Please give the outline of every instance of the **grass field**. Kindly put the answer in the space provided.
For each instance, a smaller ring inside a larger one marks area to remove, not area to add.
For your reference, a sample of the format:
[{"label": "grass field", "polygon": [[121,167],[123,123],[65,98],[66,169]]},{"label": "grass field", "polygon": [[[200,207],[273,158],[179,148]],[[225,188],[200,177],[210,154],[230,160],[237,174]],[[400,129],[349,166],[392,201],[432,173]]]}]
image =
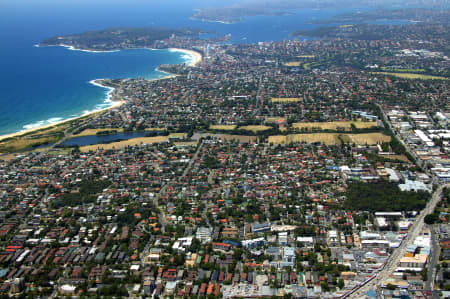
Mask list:
[{"label": "grass field", "polygon": [[273,128],[269,126],[259,125],[250,125],[248,126],[244,126],[237,128],[240,130],[252,131],[252,132],[256,133],[264,131],[270,129],[272,129]]},{"label": "grass field", "polygon": [[79,133],[80,134],[75,134],[76,137],[87,136],[95,136],[97,133],[111,131],[117,131],[117,133],[119,133],[123,132],[123,128],[106,128],[104,129],[86,129]]},{"label": "grass field", "polygon": [[209,129],[214,130],[234,130],[236,127],[236,125],[211,125],[209,128]]},{"label": "grass field", "polygon": [[381,69],[385,71],[391,72],[402,73],[421,73],[425,72],[425,69],[393,69],[386,67],[382,67]]},{"label": "grass field", "polygon": [[388,75],[400,78],[407,79],[411,79],[430,80],[450,80],[450,78],[443,77],[437,76],[426,75],[410,73],[403,73],[399,72],[395,73],[385,72],[372,72],[372,74],[377,74]]},{"label": "grass field", "polygon": [[170,133],[168,137],[169,138],[174,138],[183,139],[187,137],[189,135],[186,133]]},{"label": "grass field", "polygon": [[300,100],[300,98],[272,98],[271,101],[273,103],[292,103],[299,102]]},{"label": "grass field", "polygon": [[299,55],[295,57],[302,58],[313,58],[316,56],[314,55]]},{"label": "grass field", "polygon": [[168,142],[168,136],[157,136],[155,137],[146,137],[134,138],[122,141],[110,143],[108,144],[99,144],[91,145],[80,147],[80,151],[85,152],[91,151],[95,151],[99,148],[105,149],[122,148],[129,146],[132,146],[142,144],[150,144],[157,143]]},{"label": "grass field", "polygon": [[15,137],[7,139],[0,143],[0,153],[4,153],[20,151],[31,147],[56,142],[59,138],[56,136],[50,136],[46,137],[39,137],[35,138],[27,137]]},{"label": "grass field", "polygon": [[410,160],[404,155],[379,155],[380,157],[391,160],[398,160],[406,162],[410,162]]},{"label": "grass field", "polygon": [[167,129],[165,128],[145,128],[144,131],[154,132],[155,131],[164,131]]},{"label": "grass field", "polygon": [[340,144],[342,139],[343,143],[344,142],[354,143],[360,145],[381,143],[390,141],[391,137],[380,133],[352,134],[326,133],[317,133],[313,134],[291,134],[286,136],[282,135],[270,136],[268,141],[269,143],[280,144],[299,142],[314,143],[318,142],[330,145]]},{"label": "grass field", "polygon": [[374,144],[387,142],[391,141],[391,137],[383,134],[381,133],[369,133],[365,134],[346,134],[350,139],[350,143],[353,143],[361,145],[369,144],[370,145]]},{"label": "grass field", "polygon": [[283,64],[286,66],[291,67],[298,67],[302,65],[302,62],[294,61],[293,62],[289,62]]},{"label": "grass field", "polygon": [[4,155],[0,156],[0,161],[8,162],[17,157],[15,156],[17,155],[11,154],[6,154],[8,155]]},{"label": "grass field", "polygon": [[350,130],[351,128],[351,124],[354,124],[356,128],[361,129],[367,128],[376,127],[376,122],[370,122],[358,121],[346,122],[340,121],[342,122],[311,122],[297,123],[293,123],[292,126],[294,129],[298,129],[301,130],[302,128],[310,130],[310,129],[315,128],[319,128],[322,130],[337,130],[338,128],[342,128],[345,130]]}]

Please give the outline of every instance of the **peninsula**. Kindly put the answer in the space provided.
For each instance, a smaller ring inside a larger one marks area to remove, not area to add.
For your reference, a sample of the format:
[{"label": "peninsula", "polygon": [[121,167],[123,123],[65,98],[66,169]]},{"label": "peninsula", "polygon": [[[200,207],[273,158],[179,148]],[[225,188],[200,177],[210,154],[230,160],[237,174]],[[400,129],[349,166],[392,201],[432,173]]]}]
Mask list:
[{"label": "peninsula", "polygon": [[228,24],[232,24],[242,22],[246,17],[257,16],[278,16],[292,14],[294,14],[290,12],[280,11],[262,7],[207,7],[209,8],[199,9],[191,18],[203,21],[223,23]]},{"label": "peninsula", "polygon": [[148,48],[152,48],[156,49],[165,48],[164,43],[165,40],[180,38],[197,38],[202,31],[197,29],[173,29],[158,27],[138,27],[134,28],[124,27],[113,27],[102,30],[88,31],[80,34],[76,34],[52,37],[41,42],[38,46],[64,46],[73,48],[78,50],[93,51],[111,51],[125,49]]}]

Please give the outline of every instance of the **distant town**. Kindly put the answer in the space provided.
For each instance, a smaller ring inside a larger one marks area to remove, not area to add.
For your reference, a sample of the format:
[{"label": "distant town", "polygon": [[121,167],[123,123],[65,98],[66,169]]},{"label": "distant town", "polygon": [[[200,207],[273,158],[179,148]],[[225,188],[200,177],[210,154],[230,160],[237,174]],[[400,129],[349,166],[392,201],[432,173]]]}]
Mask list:
[{"label": "distant town", "polygon": [[123,104],[105,111],[0,141],[0,297],[39,297],[234,298],[448,298],[450,294],[450,226],[449,222],[450,178],[449,23],[343,26],[329,29],[314,40],[292,40],[251,44],[226,44],[227,36],[213,40],[199,39],[193,32],[164,30],[164,36],[152,39],[147,31],[121,30],[134,38],[106,41],[61,37],[65,45],[90,50],[111,50],[144,46],[187,49],[203,54],[198,65],[162,65],[159,69],[174,75],[160,80],[130,79],[100,81],[102,85],[113,88],[112,99]]}]

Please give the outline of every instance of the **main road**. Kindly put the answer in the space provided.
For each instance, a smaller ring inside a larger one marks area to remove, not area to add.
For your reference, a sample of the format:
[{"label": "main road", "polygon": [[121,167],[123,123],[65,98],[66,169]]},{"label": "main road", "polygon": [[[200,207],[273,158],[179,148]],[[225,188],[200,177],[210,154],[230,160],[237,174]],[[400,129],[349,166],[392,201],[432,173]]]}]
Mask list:
[{"label": "main road", "polygon": [[161,230],[164,234],[165,231],[166,223],[167,222],[166,215],[164,208],[160,205],[159,200],[162,195],[164,195],[168,187],[168,186],[173,185],[177,181],[186,176],[191,169],[198,156],[200,153],[203,146],[203,142],[204,141],[200,140],[198,147],[196,151],[188,163],[181,176],[176,177],[172,179],[172,181],[164,183],[164,184],[158,193],[154,196],[153,201],[154,206],[160,211],[159,217],[159,221],[161,224]]},{"label": "main road", "polygon": [[437,204],[440,200],[442,196],[442,192],[444,188],[449,188],[450,184],[443,185],[440,185],[436,191],[433,194],[426,206],[416,218],[406,238],[402,242],[400,246],[396,249],[394,251],[381,271],[376,274],[375,278],[346,294],[342,297],[355,298],[360,298],[367,292],[380,286],[390,277],[397,267],[401,258],[403,257],[406,252],[406,247],[414,242],[415,239],[423,229],[425,216],[433,212]]}]

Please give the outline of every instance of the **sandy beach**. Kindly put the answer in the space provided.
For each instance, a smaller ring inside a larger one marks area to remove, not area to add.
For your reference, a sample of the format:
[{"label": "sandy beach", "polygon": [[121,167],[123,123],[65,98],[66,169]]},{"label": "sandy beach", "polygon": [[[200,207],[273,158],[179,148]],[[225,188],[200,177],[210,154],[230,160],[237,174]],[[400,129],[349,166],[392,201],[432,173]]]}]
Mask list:
[{"label": "sandy beach", "polygon": [[193,57],[193,61],[188,65],[193,67],[198,65],[202,60],[203,57],[202,56],[199,52],[192,50],[176,48],[169,48],[170,51],[176,52],[180,52],[185,53]]},{"label": "sandy beach", "polygon": [[14,137],[16,137],[30,133],[36,131],[53,127],[68,122],[84,117],[95,114],[101,112],[117,108],[126,103],[123,100],[121,101],[114,101],[112,105],[112,106],[102,109],[94,110],[84,114],[77,117],[70,118],[59,121],[45,125],[29,129],[28,129],[13,133],[0,136],[0,142],[3,140]]},{"label": "sandy beach", "polygon": [[[101,109],[94,110],[79,116],[50,123],[45,125],[32,128],[13,133],[0,136],[0,141],[4,140],[8,138],[16,137],[36,131],[52,127],[84,117],[101,112],[117,108],[125,104],[125,100],[117,101],[112,101],[112,94],[115,89],[108,86],[105,86],[98,82],[103,79],[96,79],[88,82],[93,85],[109,89],[108,96],[106,102],[110,101],[112,102],[111,106]],[[187,54],[193,58],[188,65],[191,66],[195,66],[199,64],[202,60],[202,55],[195,51],[186,49],[172,48],[167,49],[173,52],[181,52]],[[178,75],[168,73],[168,76],[151,80],[159,80],[171,78],[175,77]],[[59,45],[70,49],[71,50],[79,50],[72,47],[71,49],[67,46],[63,45]]]}]

